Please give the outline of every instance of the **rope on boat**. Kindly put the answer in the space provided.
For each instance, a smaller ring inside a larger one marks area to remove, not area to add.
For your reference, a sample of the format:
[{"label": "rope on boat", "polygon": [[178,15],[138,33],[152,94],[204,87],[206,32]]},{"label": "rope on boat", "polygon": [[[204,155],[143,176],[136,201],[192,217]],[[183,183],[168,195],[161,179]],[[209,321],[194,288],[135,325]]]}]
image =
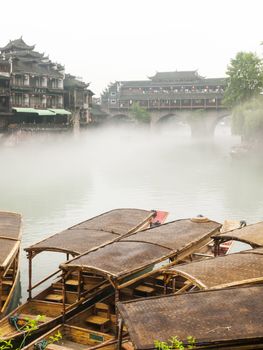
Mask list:
[{"label": "rope on boat", "polygon": [[155,222],[150,222],[150,228],[156,227],[161,225],[161,224],[158,220]]},{"label": "rope on boat", "polygon": [[245,220],[241,220],[240,223],[240,228],[244,228],[243,227],[247,226],[247,224]]},{"label": "rope on boat", "polygon": [[10,324],[16,328],[16,330],[20,332],[21,330],[18,325],[18,323],[17,323],[19,318],[17,314],[16,315],[12,315],[8,317],[8,320]]},{"label": "rope on boat", "polygon": [[46,339],[44,339],[40,341],[35,344],[34,345],[34,349],[37,350],[44,350],[47,346],[49,343]]},{"label": "rope on boat", "polygon": [[23,328],[24,328],[22,325],[21,329],[18,325],[19,315],[15,314],[16,315],[12,315],[8,317],[8,320],[11,325],[15,327],[18,332],[23,332],[23,339],[20,345],[20,349],[23,348],[24,345],[27,337],[27,333],[25,332],[24,332]]}]

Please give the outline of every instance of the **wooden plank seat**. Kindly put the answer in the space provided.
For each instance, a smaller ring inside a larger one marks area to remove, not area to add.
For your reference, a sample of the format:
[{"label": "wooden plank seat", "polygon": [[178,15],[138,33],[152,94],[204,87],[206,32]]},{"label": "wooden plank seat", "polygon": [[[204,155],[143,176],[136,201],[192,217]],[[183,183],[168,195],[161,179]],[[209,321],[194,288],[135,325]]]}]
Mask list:
[{"label": "wooden plank seat", "polygon": [[46,348],[44,349],[51,350],[74,350],[74,348],[69,347],[62,345],[51,343],[53,344],[48,344]]},{"label": "wooden plank seat", "polygon": [[152,295],[155,291],[156,290],[152,287],[144,285],[137,285],[139,286],[135,287],[135,291],[138,292],[145,294],[148,296],[148,295]]},{"label": "wooden plank seat", "polygon": [[124,342],[126,343],[122,343],[122,349],[125,350],[134,350],[134,348],[131,342]]},{"label": "wooden plank seat", "polygon": [[88,323],[90,323],[101,326],[104,325],[110,321],[111,320],[104,317],[96,315],[92,315],[90,316],[86,319],[87,324]]},{"label": "wooden plank seat", "polygon": [[60,294],[51,293],[45,296],[45,300],[50,301],[59,302],[63,302],[63,296]]},{"label": "wooden plank seat", "polygon": [[85,321],[88,324],[98,326],[101,332],[105,332],[109,329],[110,325],[110,312],[109,307],[107,304],[101,303],[96,303],[94,307],[94,314],[91,315],[86,318]]},{"label": "wooden plank seat", "polygon": [[[79,343],[79,341],[82,342],[83,336],[86,337],[83,335],[79,337],[81,338],[76,338],[74,341],[74,337],[72,340],[69,340],[68,336],[65,334],[62,339],[58,342],[50,344],[48,344],[48,346],[44,349],[51,350],[88,350],[90,346],[89,344],[85,344]],[[54,345],[56,346],[51,346]]]},{"label": "wooden plank seat", "polygon": [[78,286],[79,285],[79,281],[75,279],[70,279],[66,280],[65,284],[71,286]]},{"label": "wooden plank seat", "polygon": [[11,280],[4,280],[3,279],[2,284],[8,286],[12,286],[13,285],[13,281]]}]

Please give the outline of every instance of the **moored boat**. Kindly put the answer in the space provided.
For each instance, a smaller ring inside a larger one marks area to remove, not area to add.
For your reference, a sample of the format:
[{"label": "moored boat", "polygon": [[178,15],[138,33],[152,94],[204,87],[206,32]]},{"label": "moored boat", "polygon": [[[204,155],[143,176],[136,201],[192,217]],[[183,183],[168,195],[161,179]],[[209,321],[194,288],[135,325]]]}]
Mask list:
[{"label": "moored boat", "polygon": [[18,303],[19,299],[19,295],[15,295],[19,293],[17,293],[19,281],[19,260],[21,236],[21,223],[22,219],[20,214],[9,212],[0,212],[0,318],[4,317],[7,313],[11,311]]},{"label": "moored boat", "polygon": [[102,278],[112,286],[111,295],[97,301],[93,304],[78,312],[76,315],[69,318],[66,304],[63,305],[66,324],[74,327],[78,327],[85,330],[89,333],[100,332],[101,336],[100,347],[106,346],[106,335],[112,335],[117,339],[118,325],[118,314],[116,311],[116,303],[120,301],[159,295],[164,293],[164,285],[160,284],[154,277],[162,268],[162,262],[167,266],[175,265],[187,258],[211,239],[211,235],[219,232],[221,224],[211,220],[199,221],[188,219],[174,221],[160,226],[148,229],[122,237],[116,241],[79,256],[65,263],[61,264],[63,284],[66,284],[66,276],[70,273],[76,273],[80,275],[89,274]]},{"label": "moored boat", "polygon": [[[151,275],[159,271],[163,267],[159,264],[162,260],[166,265],[178,263],[209,241],[212,234],[219,231],[221,224],[210,220],[196,221],[189,219],[179,220],[156,227],[125,236],[116,241],[79,256],[61,265],[63,271],[63,283],[66,287],[66,274],[71,273],[76,273],[82,276],[86,274],[92,275],[102,279],[111,285],[111,289],[108,295],[86,306],[72,317],[68,317],[67,305],[64,305],[65,321],[65,326],[80,330],[91,337],[96,339],[96,348],[108,346],[115,349],[118,331],[118,313],[116,313],[116,301],[159,295],[164,293],[164,287]],[[82,348],[79,339],[69,340],[65,334],[66,341],[61,340],[55,348],[63,350],[58,346],[64,346],[71,349]],[[48,333],[35,342],[48,339]],[[86,348],[94,347],[86,344]],[[108,343],[109,335],[112,342]],[[50,345],[50,350],[54,346]]]},{"label": "moored boat", "polygon": [[177,265],[168,269],[163,269],[162,273],[158,276],[162,278],[166,293],[178,293],[201,290],[212,289],[221,289],[229,287],[252,284],[263,283],[263,247],[249,250],[236,253],[193,262],[191,263]]},{"label": "moored boat", "polygon": [[[91,274],[84,274],[80,280],[80,274],[74,273],[69,273],[66,278],[64,286],[59,275],[62,272],[59,270],[32,286],[32,261],[35,256],[41,252],[48,251],[66,254],[67,260],[70,256],[76,256],[82,253],[105,245],[121,237],[147,227],[149,227],[156,217],[162,217],[164,221],[168,213],[161,214],[155,211],[149,211],[137,209],[116,209],[100,215],[69,228],[25,249],[27,251],[29,260],[29,300],[14,310],[6,317],[0,321],[0,331],[2,340],[11,339],[18,340],[25,336],[25,327],[29,319],[33,319],[38,318],[38,314],[46,316],[38,322],[38,328],[35,334],[47,331],[59,323],[62,316],[63,307],[62,300],[67,308],[68,315],[74,314],[77,308],[85,301],[94,304],[98,297],[103,297],[110,287],[110,283],[102,278]],[[42,285],[51,278],[52,280],[49,287],[41,291],[37,295],[33,296],[32,291]],[[81,297],[80,290],[82,291]]]},{"label": "moored boat", "polygon": [[[189,344],[189,335],[194,349],[251,349],[262,349],[263,345],[263,336],[262,332],[263,322],[263,305],[262,301],[263,285],[259,286],[251,286],[214,290],[199,291],[194,293],[188,293],[151,298],[125,302],[117,305],[122,319],[121,328],[124,323],[128,331],[132,344],[132,348],[143,350],[153,350],[158,348],[156,341],[165,342],[169,345],[171,337],[178,337],[185,349]],[[122,332],[120,331],[119,343],[118,350],[121,348],[122,338]]]},{"label": "moored boat", "polygon": [[221,247],[225,245],[230,242],[238,242],[240,246],[240,249],[237,248],[233,249],[229,248],[228,253],[233,252],[254,248],[263,247],[263,221],[257,223],[248,225],[241,225],[238,228],[223,232],[218,235],[212,236],[214,243],[214,249],[215,255],[219,255],[222,250]]},{"label": "moored boat", "polygon": [[[40,350],[44,349],[49,350],[61,350],[88,349],[94,350],[99,348],[105,350],[112,350],[116,349],[117,341],[114,336],[102,333],[98,331],[89,331],[80,327],[72,326],[65,324],[60,324],[53,329],[48,332],[35,340],[23,348],[25,350],[34,350],[38,349]],[[103,339],[103,345],[100,344]]]}]

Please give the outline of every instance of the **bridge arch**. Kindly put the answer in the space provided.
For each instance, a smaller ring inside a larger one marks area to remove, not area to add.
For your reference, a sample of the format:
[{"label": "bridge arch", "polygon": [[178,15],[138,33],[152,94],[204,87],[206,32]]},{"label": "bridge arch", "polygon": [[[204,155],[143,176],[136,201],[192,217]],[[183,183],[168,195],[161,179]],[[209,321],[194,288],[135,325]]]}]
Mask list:
[{"label": "bridge arch", "polygon": [[169,113],[159,116],[159,118],[156,122],[156,124],[163,124],[169,122],[178,121],[182,121],[183,117],[179,115],[174,112],[170,113]]},{"label": "bridge arch", "polygon": [[226,135],[227,134],[231,135],[231,115],[229,112],[228,114],[220,116],[215,122],[213,126],[213,132],[214,136]]},{"label": "bridge arch", "polygon": [[116,124],[122,123],[121,124],[131,123],[135,121],[127,114],[123,113],[117,113],[119,114],[115,114],[111,116],[108,120],[110,122]]},{"label": "bridge arch", "polygon": [[156,120],[155,124],[155,128],[157,128],[163,132],[167,134],[172,134],[176,137],[187,137],[191,136],[192,131],[191,130],[191,125],[189,124],[187,119],[185,115],[181,113],[171,112],[163,114],[165,113],[160,114],[158,119]]}]

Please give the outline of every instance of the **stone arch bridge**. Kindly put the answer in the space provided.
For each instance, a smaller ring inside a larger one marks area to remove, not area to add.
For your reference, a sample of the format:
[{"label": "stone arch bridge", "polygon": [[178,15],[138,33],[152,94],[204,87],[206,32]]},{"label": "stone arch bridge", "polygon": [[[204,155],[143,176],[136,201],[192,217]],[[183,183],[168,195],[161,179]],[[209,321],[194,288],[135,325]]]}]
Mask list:
[{"label": "stone arch bridge", "polygon": [[[163,111],[159,110],[149,111],[151,118],[151,123],[152,127],[158,127],[158,124],[162,123],[172,118],[175,120],[181,121],[188,124],[190,127],[192,136],[201,137],[210,137],[214,135],[214,132],[217,125],[223,118],[231,115],[231,111],[227,109],[222,109],[215,110],[185,110],[167,111]],[[108,116],[108,120],[113,122],[124,121],[135,121],[131,111],[127,110],[125,111],[113,111],[107,112]]]}]

